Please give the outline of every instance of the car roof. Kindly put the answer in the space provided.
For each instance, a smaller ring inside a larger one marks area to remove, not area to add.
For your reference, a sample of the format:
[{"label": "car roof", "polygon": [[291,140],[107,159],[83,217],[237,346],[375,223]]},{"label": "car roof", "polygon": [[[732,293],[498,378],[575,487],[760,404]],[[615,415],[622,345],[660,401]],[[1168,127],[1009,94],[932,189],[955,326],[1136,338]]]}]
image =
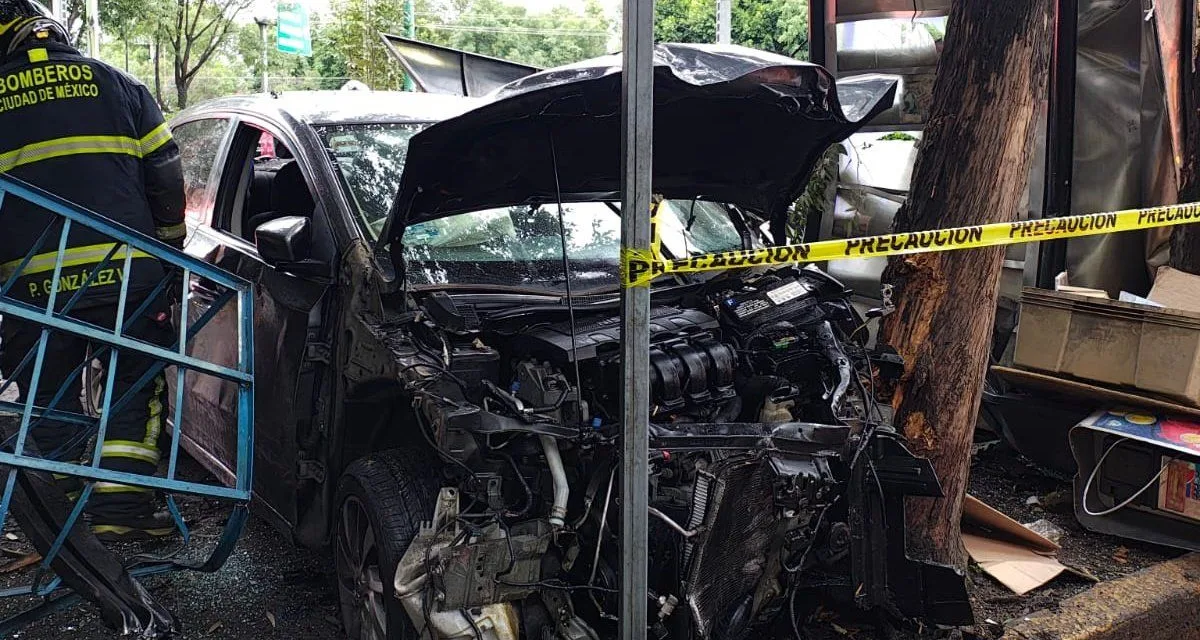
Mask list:
[{"label": "car roof", "polygon": [[209,114],[233,112],[252,113],[292,121],[318,125],[393,122],[436,122],[458,115],[481,104],[482,100],[457,96],[414,92],[382,91],[300,91],[225,97],[211,100],[181,112],[177,117],[184,118]]}]

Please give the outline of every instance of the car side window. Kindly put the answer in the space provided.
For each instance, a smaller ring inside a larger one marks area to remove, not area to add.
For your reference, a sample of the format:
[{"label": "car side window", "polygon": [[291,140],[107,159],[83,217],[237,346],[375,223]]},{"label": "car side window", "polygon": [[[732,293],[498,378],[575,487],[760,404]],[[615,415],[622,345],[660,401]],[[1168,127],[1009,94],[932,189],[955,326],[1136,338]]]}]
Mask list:
[{"label": "car side window", "polygon": [[313,195],[307,173],[283,139],[271,132],[243,123],[244,134],[253,136],[252,153],[245,159],[240,183],[236,185],[231,215],[220,222],[222,230],[255,244],[255,230],[264,223],[286,216],[313,218],[316,208],[316,200]]},{"label": "car side window", "polygon": [[197,224],[210,225],[212,221],[217,185],[213,169],[231,125],[229,119],[205,119],[186,123],[173,127],[172,134],[180,148],[186,193],[186,213],[188,221]]}]

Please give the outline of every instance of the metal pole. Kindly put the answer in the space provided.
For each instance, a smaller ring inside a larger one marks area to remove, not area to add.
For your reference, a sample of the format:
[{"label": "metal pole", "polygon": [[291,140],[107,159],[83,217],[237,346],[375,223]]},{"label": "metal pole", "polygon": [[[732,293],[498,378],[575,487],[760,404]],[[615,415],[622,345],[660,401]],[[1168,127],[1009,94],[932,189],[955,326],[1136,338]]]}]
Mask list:
[{"label": "metal pole", "polygon": [[[648,509],[649,331],[648,327],[650,288],[645,285],[623,288],[621,298],[622,392],[621,541],[620,640],[641,640],[646,638],[648,599]],[[654,0],[624,0],[623,23],[622,125],[622,256],[634,250],[645,252],[650,248],[650,210],[652,166],[654,21]]]},{"label": "metal pole", "polygon": [[808,42],[809,52],[808,61],[826,67],[827,53],[825,29],[826,7],[827,3],[834,0],[810,0],[809,7]]},{"label": "metal pole", "polygon": [[731,6],[732,0],[717,0],[717,43],[724,45],[731,44]]},{"label": "metal pole", "polygon": [[[830,25],[836,25],[836,0],[809,0],[808,50],[808,61],[826,68],[832,74],[836,77],[836,28],[833,29],[833,47],[830,46]],[[830,192],[822,211],[810,213],[803,232],[803,242],[814,242],[828,236],[832,231],[832,223],[833,200],[836,193],[836,180],[830,186]],[[798,50],[792,54],[795,58]]]},{"label": "metal pole", "polygon": [[[1054,43],[1050,72],[1050,87],[1046,139],[1045,176],[1042,209],[1042,218],[1070,215],[1072,204],[1077,40],[1078,0],[1056,0]],[[1053,289],[1055,276],[1066,268],[1067,240],[1055,240],[1041,243],[1038,250],[1037,287]]]},{"label": "metal pole", "polygon": [[[413,0],[405,0],[405,7],[404,24],[406,37],[410,39],[415,39],[415,8]],[[410,75],[406,71],[404,79],[403,89],[410,92],[415,90],[415,85]]]},{"label": "metal pole", "polygon": [[262,91],[264,94],[269,92],[269,50],[268,33],[267,28],[269,24],[265,21],[258,21],[262,44],[261,60],[262,68]]},{"label": "metal pole", "polygon": [[100,40],[101,36],[98,0],[86,0],[85,7],[86,18],[88,27],[88,56],[97,60],[100,55]]}]

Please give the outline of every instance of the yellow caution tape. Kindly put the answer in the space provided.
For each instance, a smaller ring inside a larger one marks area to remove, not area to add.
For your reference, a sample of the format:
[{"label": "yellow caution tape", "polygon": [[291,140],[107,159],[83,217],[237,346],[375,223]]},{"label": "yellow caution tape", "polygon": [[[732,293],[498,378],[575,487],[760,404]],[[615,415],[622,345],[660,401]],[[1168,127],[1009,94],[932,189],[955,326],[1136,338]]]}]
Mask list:
[{"label": "yellow caution tape", "polygon": [[658,216],[662,199],[660,196],[653,196],[650,209],[650,244],[651,252],[655,255],[661,255],[661,242],[659,222]]},{"label": "yellow caution tape", "polygon": [[1176,205],[1005,223],[1000,223],[788,245],[758,249],[732,251],[674,259],[664,259],[654,250],[629,250],[622,253],[621,276],[624,287],[648,286],[654,278],[673,273],[708,272],[738,268],[818,262],[844,259],[913,254],[1018,244],[1200,222],[1200,202]]}]

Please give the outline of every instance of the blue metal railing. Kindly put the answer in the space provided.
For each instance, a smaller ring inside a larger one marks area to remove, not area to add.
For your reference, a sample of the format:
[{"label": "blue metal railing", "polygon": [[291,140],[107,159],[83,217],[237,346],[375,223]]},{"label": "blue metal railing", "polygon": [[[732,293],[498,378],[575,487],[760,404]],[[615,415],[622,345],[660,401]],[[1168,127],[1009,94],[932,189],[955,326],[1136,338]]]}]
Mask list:
[{"label": "blue metal railing", "polygon": [[[20,424],[15,433],[6,433],[0,451],[0,473],[6,474],[0,505],[0,529],[6,521],[19,472],[44,472],[83,479],[83,488],[55,541],[44,556],[31,585],[0,590],[0,596],[27,595],[48,596],[63,586],[60,577],[41,583],[85,508],[97,481],[154,489],[167,493],[167,505],[186,546],[191,537],[172,493],[184,493],[233,501],[233,510],[218,541],[204,560],[191,562],[168,558],[142,559],[130,574],[145,575],[181,568],[215,572],[231,555],[247,518],[251,491],[253,444],[253,289],[249,282],[22,181],[0,173],[0,208],[7,197],[22,200],[48,213],[49,224],[0,286],[0,316],[41,329],[38,341],[0,385],[0,395],[29,367],[33,368],[22,403],[0,399],[0,411],[20,412]],[[176,478],[183,420],[185,373],[211,376],[234,383],[237,389],[236,461],[233,487]],[[175,386],[171,419],[177,437],[172,437],[165,477],[100,468],[101,451],[111,416],[122,411],[133,397],[169,366],[174,366]],[[154,361],[147,371],[120,395],[105,391],[98,416],[58,408],[61,400],[78,387],[91,360],[106,362],[106,390],[113,390],[118,361],[122,354],[136,355]],[[68,248],[68,237],[73,226],[86,228],[111,240],[113,248],[96,264],[65,303],[60,303],[61,277]],[[46,361],[47,342],[53,334],[72,335],[90,342],[93,352],[68,375],[45,407],[35,402]],[[178,278],[181,291],[175,341],[169,348],[123,335],[123,326],[144,315],[169,287],[173,278]],[[188,354],[189,343],[221,310],[235,303],[238,322],[237,365],[218,364]],[[100,327],[72,317],[71,312],[115,259],[121,266],[120,290],[112,329]],[[95,448],[88,463],[54,459],[57,452],[27,452],[30,433],[47,419],[78,425],[68,450],[95,436]],[[58,227],[57,250],[46,303],[42,308],[10,296],[11,289],[35,260],[46,261],[44,249]],[[132,300],[128,288],[133,260],[158,259],[168,274],[144,297]],[[200,277],[219,294],[202,314],[188,326],[191,277]],[[63,596],[47,602],[42,607],[61,607]],[[127,314],[127,305],[136,303],[137,307]],[[9,620],[27,621],[27,614]]]}]

